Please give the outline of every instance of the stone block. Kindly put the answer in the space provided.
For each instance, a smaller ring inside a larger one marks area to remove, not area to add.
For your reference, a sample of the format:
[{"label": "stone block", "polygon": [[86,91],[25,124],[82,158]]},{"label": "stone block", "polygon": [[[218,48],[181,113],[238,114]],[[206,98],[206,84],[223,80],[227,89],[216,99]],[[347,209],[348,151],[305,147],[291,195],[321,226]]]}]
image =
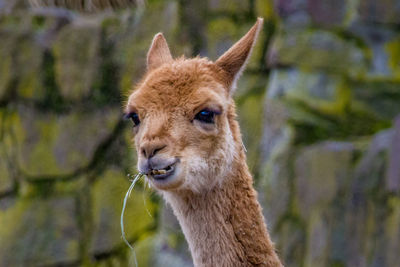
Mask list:
[{"label": "stone block", "polygon": [[339,192],[348,187],[352,176],[352,164],[355,148],[353,144],[345,142],[338,142],[328,141],[303,148],[296,156],[294,174],[295,172],[296,200],[300,215],[306,220],[314,210],[322,210],[329,206],[335,198]]},{"label": "stone block", "polygon": [[387,266],[395,266],[398,262],[398,251],[400,251],[400,226],[399,228],[400,222],[400,200],[398,197],[394,197],[389,200],[388,205],[391,212],[387,219],[384,227],[385,231],[385,237],[387,241],[387,248],[385,254],[386,262]]},{"label": "stone block", "polygon": [[259,162],[259,178],[257,182],[257,187],[259,194],[259,199],[262,204],[264,213],[270,230],[275,231],[278,223],[288,211],[290,202],[290,183],[293,178],[292,175],[291,156],[293,152],[291,146],[294,136],[293,129],[287,125],[288,115],[287,109],[278,101],[266,99],[264,106],[264,118],[262,138],[259,143],[260,149]]},{"label": "stone block", "polygon": [[[2,144],[0,144],[0,190],[0,195],[5,192],[8,192],[13,189],[14,185],[14,180],[10,169],[12,164],[12,159],[9,158],[6,154],[5,148],[4,148]],[[0,143],[3,142],[2,141],[0,137]]]},{"label": "stone block", "polygon": [[191,55],[190,44],[178,42],[176,38],[176,32],[179,22],[179,8],[177,2],[173,1],[156,1],[151,7],[143,9],[143,14],[138,13],[137,21],[134,26],[123,29],[115,40],[115,50],[116,52],[114,56],[116,61],[121,66],[120,75],[120,86],[123,95],[130,92],[134,86],[146,71],[146,60],[147,52],[151,44],[152,39],[157,32],[162,32],[168,43],[172,54],[175,59],[183,54]]},{"label": "stone block", "polygon": [[27,99],[42,100],[46,95],[46,89],[43,85],[42,80],[42,75],[43,57],[44,49],[36,42],[34,34],[29,35],[22,34],[17,40],[14,54],[15,58],[14,66],[13,70],[15,73],[17,81],[17,91],[19,96]]},{"label": "stone block", "polygon": [[394,147],[394,130],[390,129],[378,133],[372,139],[367,149],[356,166],[354,178],[350,188],[351,192],[345,216],[347,241],[346,251],[348,251],[346,264],[353,266],[392,266],[395,261],[395,251],[399,250],[398,233],[399,229],[398,225],[399,215],[398,211],[400,206],[397,196],[393,195],[388,187],[387,180],[388,167],[390,160],[390,149]]},{"label": "stone block", "polygon": [[263,207],[264,207],[263,212],[265,216],[268,227],[271,231],[275,231],[280,221],[289,212],[290,206],[291,192],[290,187],[292,176],[292,172],[291,174],[292,167],[290,163],[290,156],[291,150],[287,149],[284,151],[275,150],[270,160],[260,165],[259,181],[257,186],[257,190],[259,193],[259,200]]},{"label": "stone block", "polygon": [[13,134],[11,150],[17,155],[18,165],[25,174],[31,177],[54,177],[71,174],[86,167],[92,160],[99,146],[109,138],[120,120],[121,113],[119,108],[104,108],[101,110],[90,112],[82,112],[75,110],[68,114],[58,114],[44,113],[27,107],[19,106],[18,111],[10,116],[10,134]]},{"label": "stone block", "polygon": [[168,267],[192,267],[193,265],[192,260],[189,254],[188,248],[186,248],[186,257],[181,254],[177,249],[170,246],[167,241],[165,236],[158,234],[140,241],[137,245],[136,249],[138,257],[138,265],[141,266]]},{"label": "stone block", "polygon": [[242,13],[250,10],[250,6],[249,1],[245,1],[235,0],[234,1],[230,0],[208,0],[208,9],[213,12],[229,13],[238,14],[242,14]]},{"label": "stone block", "polygon": [[387,168],[388,151],[392,144],[394,133],[393,129],[388,129],[390,130],[385,130],[378,133],[373,137],[366,151],[358,163],[355,170],[355,183],[352,189],[354,194],[359,195],[359,194],[363,195],[367,193],[372,191],[377,188],[381,188],[381,185],[384,185]]},{"label": "stone block", "polygon": [[283,23],[291,27],[297,28],[311,25],[315,25],[326,28],[344,27],[351,23],[355,18],[355,13],[356,13],[354,5],[350,0],[342,0],[338,1],[332,0],[321,1],[315,0],[275,0],[275,7],[278,14],[283,19]]},{"label": "stone block", "polygon": [[395,0],[378,1],[370,0],[360,0],[358,9],[360,18],[363,22],[372,23],[396,24],[396,25],[400,24],[400,3]]},{"label": "stone block", "polygon": [[4,109],[0,109],[0,194],[9,192],[14,189],[16,181],[15,180],[17,177],[17,164],[15,164],[15,152],[13,142],[13,133],[9,130],[12,128],[13,122],[10,118],[11,118],[9,110]]},{"label": "stone block", "polygon": [[208,51],[209,54],[207,56],[214,60],[216,60],[235,43],[235,41],[239,40],[241,36],[236,25],[233,21],[228,18],[222,18],[214,20],[209,22],[207,31],[208,33],[207,39]]},{"label": "stone block", "polygon": [[[280,99],[286,101],[293,101],[303,103],[316,110],[327,113],[339,114],[343,112],[346,104],[349,100],[349,90],[346,85],[346,82],[341,75],[336,75],[323,72],[309,72],[296,69],[291,69],[283,70],[277,69],[272,71],[270,80],[269,82],[267,96],[271,99]],[[297,116],[294,112],[293,116]]]},{"label": "stone block", "polygon": [[400,163],[399,165],[400,159],[400,115],[396,117],[394,124],[393,135],[389,149],[386,177],[386,188],[388,191],[400,194]]},{"label": "stone block", "polygon": [[89,96],[94,82],[98,74],[100,39],[100,29],[99,25],[95,24],[76,23],[65,26],[58,34],[54,43],[53,48],[55,59],[55,78],[61,94],[65,99],[75,101],[83,99]]},{"label": "stone block", "polygon": [[400,74],[400,35],[396,30],[380,25],[371,25],[359,23],[354,23],[349,29],[352,35],[354,36],[364,43],[367,54],[369,65],[366,73],[362,76],[371,78],[399,80]]},{"label": "stone block", "polygon": [[258,163],[259,153],[259,143],[261,138],[262,130],[263,97],[262,93],[258,94],[251,94],[236,101],[237,105],[238,116],[238,120],[241,127],[242,139],[244,146],[246,147],[247,153],[246,153],[248,161],[249,168],[252,173],[254,173]]},{"label": "stone block", "polygon": [[4,210],[0,209],[1,224],[0,233],[1,246],[0,247],[0,264],[3,266],[44,266],[57,265],[64,262],[77,262],[79,255],[78,243],[79,237],[79,229],[75,215],[75,200],[71,197],[51,197],[46,199],[38,198],[19,198],[14,203]]},{"label": "stone block", "polygon": [[0,39],[2,40],[2,44],[0,48],[0,55],[2,59],[0,66],[0,100],[5,99],[8,95],[13,94],[17,95],[22,98],[27,99],[42,100],[46,94],[46,89],[43,85],[42,80],[42,74],[43,54],[44,50],[35,38],[34,32],[30,32],[20,29],[16,30],[16,29],[7,25],[0,26]]},{"label": "stone block", "polygon": [[329,227],[328,223],[320,212],[314,212],[308,219],[308,230],[305,259],[305,263],[304,266],[327,266],[328,262],[327,258],[329,254]]},{"label": "stone block", "polygon": [[13,65],[13,48],[15,44],[15,38],[12,38],[13,35],[10,32],[0,31],[0,39],[2,40],[2,44],[0,47],[0,58],[3,58],[0,62],[0,101],[4,100],[10,92],[9,86],[15,74],[12,67]]},{"label": "stone block", "polygon": [[400,112],[400,89],[400,82],[387,80],[373,79],[375,80],[359,81],[354,81],[350,82],[349,86],[351,87],[352,95],[352,105],[367,112],[374,114],[382,120],[386,120],[390,121],[394,119]]},{"label": "stone block", "polygon": [[388,61],[388,66],[391,72],[393,78],[399,80],[400,78],[400,36],[396,34],[396,37],[395,37],[384,44],[384,50],[387,54]]},{"label": "stone block", "polygon": [[347,14],[349,7],[351,1],[347,0],[327,0],[323,1],[313,0],[307,0],[307,11],[310,16],[313,23],[319,26],[326,27],[341,26],[345,23]]},{"label": "stone block", "polygon": [[[109,251],[118,246],[123,246],[129,249],[122,240],[121,235],[120,220],[124,197],[130,185],[128,178],[121,170],[110,168],[95,182],[92,188],[91,198],[93,205],[93,226],[92,231],[93,235],[90,250],[91,254],[105,252]],[[146,192],[140,184],[136,184],[135,188],[127,202],[124,218],[124,223],[125,233],[128,240],[137,240],[150,234],[154,231],[155,220],[154,215],[156,207],[150,199],[150,192]]]},{"label": "stone block", "polygon": [[[300,221],[295,217],[289,217],[282,221],[278,231],[272,233],[272,238],[276,244],[277,249],[279,257],[284,261],[285,266],[297,266],[305,261],[304,260],[306,249],[306,235],[304,227]],[[277,238],[274,238],[274,234],[276,234]]]},{"label": "stone block", "polygon": [[255,10],[257,17],[262,17],[266,21],[270,20],[275,19],[276,15],[276,13],[274,7],[274,0],[256,0],[255,3]]},{"label": "stone block", "polygon": [[282,30],[276,35],[268,54],[267,61],[270,66],[296,66],[304,69],[313,70],[321,70],[333,73],[346,74],[352,76],[358,76],[364,74],[368,69],[366,51],[349,41],[341,38],[340,36],[331,32],[319,30],[292,30]]},{"label": "stone block", "polygon": [[309,24],[311,20],[309,15],[307,11],[307,0],[275,0],[275,9],[277,13],[283,20],[286,24],[295,27],[301,27]]}]

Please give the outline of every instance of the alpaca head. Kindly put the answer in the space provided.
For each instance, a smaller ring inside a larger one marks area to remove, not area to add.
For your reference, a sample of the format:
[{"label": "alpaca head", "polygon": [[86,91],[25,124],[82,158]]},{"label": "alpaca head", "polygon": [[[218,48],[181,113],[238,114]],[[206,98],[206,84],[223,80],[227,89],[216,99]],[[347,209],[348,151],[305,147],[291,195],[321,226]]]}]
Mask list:
[{"label": "alpaca head", "polygon": [[160,190],[189,190],[195,192],[199,192],[210,189],[222,181],[225,173],[230,171],[233,162],[241,146],[241,141],[234,121],[235,117],[234,103],[231,97],[237,80],[248,59],[262,24],[262,19],[258,19],[256,23],[245,36],[233,46],[215,62],[202,58],[184,59],[185,58],[173,59],[163,35],[159,33],[154,38],[147,56],[147,73],[129,97],[125,110],[126,114],[133,122],[133,127],[135,144],[138,155],[138,168],[140,172],[145,173],[154,187]]}]

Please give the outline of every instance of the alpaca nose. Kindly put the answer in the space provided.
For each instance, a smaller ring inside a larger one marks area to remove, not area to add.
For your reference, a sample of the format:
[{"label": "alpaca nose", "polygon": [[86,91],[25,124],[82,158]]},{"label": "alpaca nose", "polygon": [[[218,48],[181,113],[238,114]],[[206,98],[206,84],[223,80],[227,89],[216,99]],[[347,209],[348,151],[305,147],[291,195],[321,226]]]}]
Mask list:
[{"label": "alpaca nose", "polygon": [[150,142],[143,145],[141,149],[142,153],[143,154],[145,158],[149,159],[151,158],[160,151],[166,147],[166,145],[161,143]]}]

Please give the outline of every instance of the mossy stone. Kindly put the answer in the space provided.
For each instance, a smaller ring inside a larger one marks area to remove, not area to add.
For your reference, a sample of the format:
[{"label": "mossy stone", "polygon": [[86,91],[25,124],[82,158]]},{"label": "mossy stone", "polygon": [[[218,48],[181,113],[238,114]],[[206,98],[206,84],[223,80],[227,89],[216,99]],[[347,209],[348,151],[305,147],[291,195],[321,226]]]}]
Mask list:
[{"label": "mossy stone", "polygon": [[0,30],[0,38],[3,42],[0,48],[0,55],[2,59],[0,66],[0,100],[5,99],[8,95],[13,94],[25,99],[42,100],[46,94],[46,90],[43,85],[41,69],[43,62],[43,54],[44,50],[38,42],[34,32],[29,32],[18,29],[12,29],[5,27]]},{"label": "mossy stone", "polygon": [[359,110],[364,110],[375,115],[383,120],[393,120],[400,112],[400,80],[398,81],[381,79],[372,79],[374,80],[358,81],[352,81],[350,84],[352,92],[352,101],[353,105],[357,106]]},{"label": "mossy stone", "polygon": [[55,197],[46,199],[36,198],[18,198],[13,204],[4,210],[0,209],[0,215],[2,223],[0,230],[0,239],[2,244],[0,247],[0,262],[2,266],[26,266],[27,264],[40,265],[54,265],[60,262],[74,262],[78,260],[78,252],[79,230],[75,216],[75,202],[73,198],[69,197]]},{"label": "mossy stone", "polygon": [[296,200],[299,210],[299,214],[306,220],[314,209],[323,209],[329,206],[340,190],[347,187],[352,175],[352,162],[355,149],[351,143],[341,142],[325,142],[308,147],[304,147],[296,156],[295,167]]},{"label": "mossy stone", "polygon": [[157,240],[157,235],[152,235],[154,236],[150,236],[145,239],[140,241],[135,244],[135,249],[138,265],[139,266],[155,266],[154,263],[154,259],[156,258],[155,251],[156,244]]},{"label": "mossy stone", "polygon": [[388,55],[388,63],[389,67],[392,71],[393,75],[393,78],[398,81],[400,80],[400,38],[399,36],[390,41],[385,44],[385,49]]},{"label": "mossy stone", "polygon": [[241,12],[242,14],[245,9],[245,11],[250,9],[250,5],[248,1],[243,1],[237,0],[231,1],[233,0],[209,0],[208,7],[212,12],[231,13],[235,14],[236,13],[240,14]]},{"label": "mossy stone", "polygon": [[16,44],[15,61],[15,65],[13,69],[16,73],[17,79],[17,91],[19,96],[26,99],[43,100],[46,95],[46,89],[43,85],[42,80],[42,75],[41,70],[43,62],[43,56],[44,50],[37,42],[34,35],[20,35]]},{"label": "mossy stone", "polygon": [[152,4],[151,8],[146,8],[142,10],[143,14],[139,14],[137,19],[140,27],[133,28],[129,27],[124,29],[115,43],[115,59],[121,67],[120,76],[120,86],[122,95],[128,95],[139,81],[146,71],[146,64],[147,52],[150,47],[153,38],[158,32],[162,32],[167,41],[174,59],[186,53],[190,55],[189,45],[178,42],[177,38],[179,21],[179,7],[177,3],[173,1],[157,1]]},{"label": "mossy stone", "polygon": [[86,167],[94,158],[95,153],[99,146],[111,135],[120,119],[121,114],[118,108],[106,108],[92,112],[80,112],[77,110],[69,114],[59,115],[49,113],[45,113],[26,107],[20,106],[17,113],[14,114],[12,128],[15,135],[15,148],[20,168],[27,175],[33,177],[54,177],[71,174]]},{"label": "mossy stone", "polygon": [[346,40],[331,32],[319,30],[306,30],[302,31],[290,30],[281,30],[275,37],[268,55],[268,61],[271,66],[281,65],[288,66],[296,66],[310,70],[322,70],[334,73],[344,74],[355,77],[361,76],[366,73],[368,68],[367,61],[367,53],[364,49],[359,47],[355,44]]},{"label": "mossy stone", "polygon": [[378,1],[370,0],[362,0],[358,2],[358,9],[360,18],[363,22],[372,23],[392,24],[396,25],[400,24],[400,7],[399,3],[395,0]]},{"label": "mossy stone", "polygon": [[[237,100],[238,114],[238,120],[240,124],[242,133],[243,143],[247,151],[246,154],[249,167],[253,174],[258,163],[259,147],[259,143],[261,138],[262,132],[262,125],[263,103],[263,92],[253,93],[250,90],[247,95],[241,97]],[[249,81],[247,89],[252,90],[253,89]]]},{"label": "mossy stone", "polygon": [[288,125],[289,113],[285,106],[277,100],[272,100],[267,98],[264,102],[262,137],[260,141],[259,156],[259,178],[256,184],[259,194],[259,199],[262,204],[269,228],[273,231],[277,230],[278,223],[282,220],[283,216],[289,212],[290,208],[290,199],[291,195],[290,184],[293,179],[292,175],[291,156],[293,153],[292,143],[294,139],[294,129]]},{"label": "mossy stone", "polygon": [[15,37],[11,34],[7,32],[0,31],[0,39],[2,40],[2,44],[0,47],[0,58],[2,59],[0,62],[0,102],[6,97],[9,92],[10,83],[15,74],[13,74],[12,67],[12,60],[13,48],[15,44]]},{"label": "mossy stone", "polygon": [[[124,197],[130,185],[128,178],[121,170],[110,168],[95,182],[92,188],[93,218],[93,235],[90,252],[97,253],[107,251],[117,246],[126,246],[126,250],[129,251],[129,249],[125,244],[121,238],[120,220]],[[149,197],[152,192],[146,192],[140,184],[136,184],[135,188],[127,202],[124,218],[124,225],[126,237],[129,241],[136,240],[140,240],[148,236],[153,233],[154,229],[152,228],[156,223],[153,218],[156,207]]]},{"label": "mossy stone", "polygon": [[100,25],[85,23],[79,24],[71,24],[64,27],[58,34],[53,46],[53,50],[55,58],[55,71],[56,81],[62,95],[65,99],[75,101],[83,99],[89,96],[98,71],[99,60],[100,36]]},{"label": "mossy stone", "polygon": [[398,251],[400,251],[400,239],[395,237],[400,237],[400,197],[391,197],[388,202],[389,207],[391,212],[385,224],[385,234],[388,242],[387,247],[386,255],[387,259],[387,266],[395,266],[398,262]]},{"label": "mossy stone", "polygon": [[[12,159],[9,158],[6,153],[4,147],[3,148],[1,144],[0,146],[0,193],[9,191],[13,189],[14,183],[14,178],[13,180],[12,174],[10,170],[12,162]],[[2,141],[0,138],[0,142]]]},{"label": "mossy stone", "polygon": [[272,99],[281,99],[285,101],[296,101],[301,102],[314,109],[329,114],[342,114],[350,99],[350,91],[346,84],[346,80],[342,76],[323,72],[314,72],[304,71],[294,68],[295,69],[281,70],[274,70],[271,75],[270,81],[268,87],[268,97]]},{"label": "mossy stone", "polygon": [[276,14],[274,8],[274,1],[272,0],[257,0],[255,1],[256,9],[255,7],[255,12],[257,12],[257,16],[260,17],[264,18],[264,20],[276,19]]}]

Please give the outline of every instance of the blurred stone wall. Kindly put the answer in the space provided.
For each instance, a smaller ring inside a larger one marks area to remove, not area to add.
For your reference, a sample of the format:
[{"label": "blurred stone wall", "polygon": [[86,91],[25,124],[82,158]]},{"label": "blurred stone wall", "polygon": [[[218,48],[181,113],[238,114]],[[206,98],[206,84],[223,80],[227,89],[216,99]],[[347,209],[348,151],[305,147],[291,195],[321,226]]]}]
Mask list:
[{"label": "blurred stone wall", "polygon": [[315,1],[279,0],[274,3],[279,22],[266,58],[271,70],[264,105],[263,135],[261,143],[261,160],[258,184],[263,200],[265,214],[280,253],[288,266],[399,266],[398,253],[400,249],[400,81],[400,20],[400,1]]},{"label": "blurred stone wall", "polygon": [[[146,5],[130,9],[84,14],[57,8],[32,9],[23,1],[0,1],[0,266],[134,266],[133,255],[121,239],[119,219],[124,195],[135,172],[135,154],[131,144],[131,123],[122,121],[122,106],[130,89],[143,73],[146,53],[154,34],[163,31],[174,55],[201,55],[216,59],[248,30],[258,16],[264,17],[265,25],[246,71],[239,82],[236,100],[248,159],[270,231],[286,266],[397,266],[400,247],[400,82],[400,1],[349,0],[345,1],[272,0],[147,1]],[[192,266],[187,246],[175,218],[155,193],[140,183],[135,189],[129,201],[125,219],[127,237],[135,246],[139,266]]]}]

